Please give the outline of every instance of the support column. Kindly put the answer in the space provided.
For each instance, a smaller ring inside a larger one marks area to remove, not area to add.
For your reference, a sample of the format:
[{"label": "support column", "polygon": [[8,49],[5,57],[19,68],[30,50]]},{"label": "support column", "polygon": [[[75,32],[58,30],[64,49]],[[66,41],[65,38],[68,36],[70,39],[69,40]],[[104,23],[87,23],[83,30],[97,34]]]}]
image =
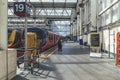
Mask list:
[{"label": "support column", "polygon": [[79,19],[80,21],[80,17],[81,16],[77,15],[77,40],[81,39],[80,38],[80,28],[79,30],[80,26],[79,28],[79,21],[80,23]]},{"label": "support column", "polygon": [[97,0],[91,0],[91,21],[90,19],[91,22],[92,27],[91,25],[91,31],[96,31],[97,29]]},{"label": "support column", "polygon": [[[25,37],[25,49],[24,56],[24,60],[28,60],[27,52],[28,48],[27,37],[27,25],[28,27],[27,21],[27,17],[25,17],[25,35],[24,33]],[[25,62],[24,66],[25,68],[25,70],[28,66],[28,62]],[[27,0],[24,1],[27,2]]]},{"label": "support column", "polygon": [[5,72],[2,72],[7,74],[3,76],[7,79],[4,80],[8,80],[8,53],[7,49],[8,37],[8,33],[7,35],[8,31],[8,27],[7,29],[8,22],[7,24],[8,18],[8,0],[0,0],[0,51],[1,55],[4,55],[1,57],[5,58],[4,62],[5,61],[3,65],[1,65],[5,67],[3,68],[7,68],[5,70],[3,69]]},{"label": "support column", "polygon": [[72,34],[72,25],[70,25],[70,34]]},{"label": "support column", "polygon": [[73,24],[73,38],[75,42],[77,38],[77,25],[75,21]]},{"label": "support column", "polygon": [[80,22],[79,21],[80,29],[80,36],[82,40],[83,29],[82,31],[83,27],[83,17],[84,19],[83,14],[83,8],[80,8],[80,20],[79,18]]},{"label": "support column", "polygon": [[71,26],[71,37],[72,35],[71,39],[73,40],[73,33],[74,35],[73,30],[73,23]]},{"label": "support column", "polygon": [[74,25],[73,23],[72,27],[73,37],[74,35]]},{"label": "support column", "polygon": [[73,40],[74,42],[75,31],[75,27],[73,22]]},{"label": "support column", "polygon": [[8,34],[7,36],[8,31],[7,28],[8,14],[8,0],[0,0],[0,49],[6,50],[7,52],[7,44],[8,40],[7,42],[8,38]]},{"label": "support column", "polygon": [[72,25],[71,23],[70,30],[70,34],[72,38],[73,33],[72,30]]},{"label": "support column", "polygon": [[36,8],[33,8],[33,13],[34,17],[33,15],[34,22],[34,26],[36,26]]}]

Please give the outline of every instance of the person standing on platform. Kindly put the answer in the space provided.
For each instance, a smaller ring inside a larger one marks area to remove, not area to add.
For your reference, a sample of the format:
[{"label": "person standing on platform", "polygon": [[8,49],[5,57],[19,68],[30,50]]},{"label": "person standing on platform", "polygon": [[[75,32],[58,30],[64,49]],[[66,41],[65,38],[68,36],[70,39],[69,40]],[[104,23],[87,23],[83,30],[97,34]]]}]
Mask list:
[{"label": "person standing on platform", "polygon": [[62,41],[63,40],[59,39],[58,44],[58,51],[62,51]]}]

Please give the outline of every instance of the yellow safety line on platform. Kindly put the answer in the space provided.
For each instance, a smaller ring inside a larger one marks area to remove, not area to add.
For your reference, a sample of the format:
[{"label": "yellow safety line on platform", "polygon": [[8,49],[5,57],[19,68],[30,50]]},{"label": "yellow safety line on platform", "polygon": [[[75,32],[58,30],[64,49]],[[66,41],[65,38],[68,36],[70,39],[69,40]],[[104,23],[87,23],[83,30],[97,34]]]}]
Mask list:
[{"label": "yellow safety line on platform", "polygon": [[48,56],[42,55],[39,57],[41,58],[48,58],[58,49],[53,50],[55,51],[50,52],[50,54],[46,55]]}]

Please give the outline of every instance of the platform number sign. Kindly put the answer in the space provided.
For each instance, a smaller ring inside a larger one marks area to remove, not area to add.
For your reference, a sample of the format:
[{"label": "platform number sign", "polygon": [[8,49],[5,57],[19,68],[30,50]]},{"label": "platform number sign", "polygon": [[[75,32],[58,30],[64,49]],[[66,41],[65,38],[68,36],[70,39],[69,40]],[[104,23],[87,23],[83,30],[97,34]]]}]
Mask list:
[{"label": "platform number sign", "polygon": [[23,4],[15,4],[15,12],[24,12],[25,8],[25,5]]},{"label": "platform number sign", "polygon": [[23,17],[30,16],[30,14],[29,7],[26,2],[14,2],[14,14],[18,16]]}]

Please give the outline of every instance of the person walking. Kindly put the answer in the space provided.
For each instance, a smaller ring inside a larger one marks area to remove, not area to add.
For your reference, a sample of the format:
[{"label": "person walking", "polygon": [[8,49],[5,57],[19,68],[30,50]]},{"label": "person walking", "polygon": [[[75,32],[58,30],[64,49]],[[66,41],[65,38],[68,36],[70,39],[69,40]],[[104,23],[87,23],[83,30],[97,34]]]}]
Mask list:
[{"label": "person walking", "polygon": [[58,44],[58,51],[62,51],[62,41],[63,40],[59,39]]}]

